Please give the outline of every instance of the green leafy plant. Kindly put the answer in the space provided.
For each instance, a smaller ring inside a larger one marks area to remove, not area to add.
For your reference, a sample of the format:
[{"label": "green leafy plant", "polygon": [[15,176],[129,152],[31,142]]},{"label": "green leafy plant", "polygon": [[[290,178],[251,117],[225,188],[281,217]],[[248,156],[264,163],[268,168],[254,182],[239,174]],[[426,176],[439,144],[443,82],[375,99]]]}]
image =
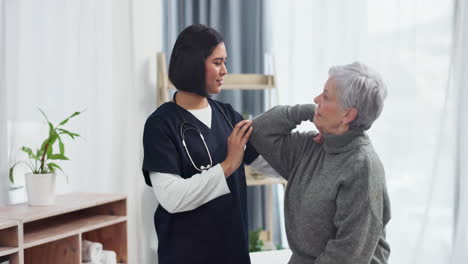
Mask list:
[{"label": "green leafy plant", "polygon": [[261,229],[257,229],[259,230],[251,231],[249,233],[249,252],[253,252],[262,251],[263,244],[264,244],[262,240],[260,238]]},{"label": "green leafy plant", "polygon": [[[18,161],[9,169],[9,178],[12,183],[14,183],[14,179],[13,175],[14,169],[18,164],[26,164],[34,174],[40,174],[53,173],[57,170],[63,171],[61,167],[54,162],[57,160],[69,160],[69,158],[65,156],[65,147],[61,136],[64,135],[69,137],[73,140],[81,135],[63,129],[63,126],[72,118],[82,113],[83,112],[76,112],[55,126],[51,123],[45,113],[40,108],[39,110],[47,121],[49,128],[49,133],[47,138],[43,142],[40,148],[33,152],[31,148],[23,146],[21,150],[28,154],[28,159],[24,161]],[[58,143],[58,152],[54,153],[54,149]]]}]

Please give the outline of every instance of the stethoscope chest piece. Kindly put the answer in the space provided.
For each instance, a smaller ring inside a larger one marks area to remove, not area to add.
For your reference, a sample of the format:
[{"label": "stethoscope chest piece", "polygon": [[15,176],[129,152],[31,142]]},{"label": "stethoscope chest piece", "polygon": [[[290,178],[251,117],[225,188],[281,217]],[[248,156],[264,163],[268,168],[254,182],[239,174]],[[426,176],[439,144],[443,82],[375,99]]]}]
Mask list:
[{"label": "stethoscope chest piece", "polygon": [[[211,154],[204,138],[203,135],[199,129],[190,123],[182,122],[180,129],[180,135],[182,139],[182,144],[189,159],[195,169],[199,171],[207,170],[212,167],[213,163],[212,159]],[[187,145],[185,141],[185,133],[189,130],[195,130],[200,137],[202,141],[209,158],[209,162],[210,163],[205,166],[201,165],[200,167],[196,166],[196,165],[188,149]],[[188,126],[185,129],[184,126]]]}]

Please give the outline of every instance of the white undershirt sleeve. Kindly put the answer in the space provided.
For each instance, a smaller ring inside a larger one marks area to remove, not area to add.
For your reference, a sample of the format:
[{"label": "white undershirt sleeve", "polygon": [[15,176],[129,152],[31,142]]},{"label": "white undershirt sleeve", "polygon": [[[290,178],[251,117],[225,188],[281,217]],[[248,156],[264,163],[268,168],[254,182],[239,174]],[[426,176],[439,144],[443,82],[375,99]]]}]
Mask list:
[{"label": "white undershirt sleeve", "polygon": [[206,203],[214,199],[230,192],[223,170],[220,164],[218,164],[210,169],[194,175],[190,178],[184,179],[180,175],[174,174],[154,172],[150,172],[150,177],[156,197],[159,202],[164,209],[171,213],[176,213],[193,210]]},{"label": "white undershirt sleeve", "polygon": [[256,159],[249,164],[249,166],[256,170],[258,172],[262,174],[268,175],[274,177],[282,177],[277,171],[273,169],[265,159],[260,155],[256,158]]}]

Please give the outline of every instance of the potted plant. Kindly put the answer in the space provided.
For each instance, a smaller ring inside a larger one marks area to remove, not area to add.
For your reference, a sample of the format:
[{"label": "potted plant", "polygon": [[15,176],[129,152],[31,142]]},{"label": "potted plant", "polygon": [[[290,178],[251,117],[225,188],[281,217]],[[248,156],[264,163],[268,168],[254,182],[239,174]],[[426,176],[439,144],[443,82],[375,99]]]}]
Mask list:
[{"label": "potted plant", "polygon": [[264,244],[260,237],[260,235],[262,231],[261,229],[257,229],[259,230],[251,231],[249,233],[249,252],[255,252],[262,251],[262,248]]},{"label": "potted plant", "polygon": [[[62,136],[67,136],[74,140],[74,139],[80,136],[63,128],[64,125],[72,118],[80,114],[82,112],[76,112],[55,126],[49,121],[45,113],[40,108],[39,110],[47,121],[49,128],[48,137],[44,140],[40,148],[33,152],[31,148],[23,146],[21,150],[28,154],[28,159],[23,161],[16,162],[9,170],[9,177],[11,182],[14,183],[14,169],[19,164],[25,164],[30,168],[31,172],[25,174],[25,179],[29,205],[34,206],[45,206],[54,204],[55,200],[55,185],[56,171],[59,170],[63,172],[60,166],[56,164],[56,161],[61,160],[70,160],[65,155],[65,149]],[[58,143],[58,152],[54,151],[56,149]]]}]

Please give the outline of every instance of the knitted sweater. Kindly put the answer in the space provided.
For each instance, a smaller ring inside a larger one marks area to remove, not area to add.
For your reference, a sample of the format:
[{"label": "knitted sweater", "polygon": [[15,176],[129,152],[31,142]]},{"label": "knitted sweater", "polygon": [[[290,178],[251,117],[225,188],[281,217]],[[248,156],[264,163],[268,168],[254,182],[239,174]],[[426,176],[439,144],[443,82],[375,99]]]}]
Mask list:
[{"label": "knitted sweater", "polygon": [[368,136],[362,131],[351,130],[341,135],[324,134],[324,144],[317,143],[312,139],[317,132],[300,133],[291,131],[304,120],[313,120],[315,105],[276,106],[255,119],[253,123],[254,128],[250,141],[267,162],[288,181],[285,196],[285,219],[287,236],[292,253],[289,263],[342,264],[387,263],[390,251],[389,245],[385,239],[385,227],[390,218],[390,206],[386,188],[384,169],[379,158],[375,152]]}]

